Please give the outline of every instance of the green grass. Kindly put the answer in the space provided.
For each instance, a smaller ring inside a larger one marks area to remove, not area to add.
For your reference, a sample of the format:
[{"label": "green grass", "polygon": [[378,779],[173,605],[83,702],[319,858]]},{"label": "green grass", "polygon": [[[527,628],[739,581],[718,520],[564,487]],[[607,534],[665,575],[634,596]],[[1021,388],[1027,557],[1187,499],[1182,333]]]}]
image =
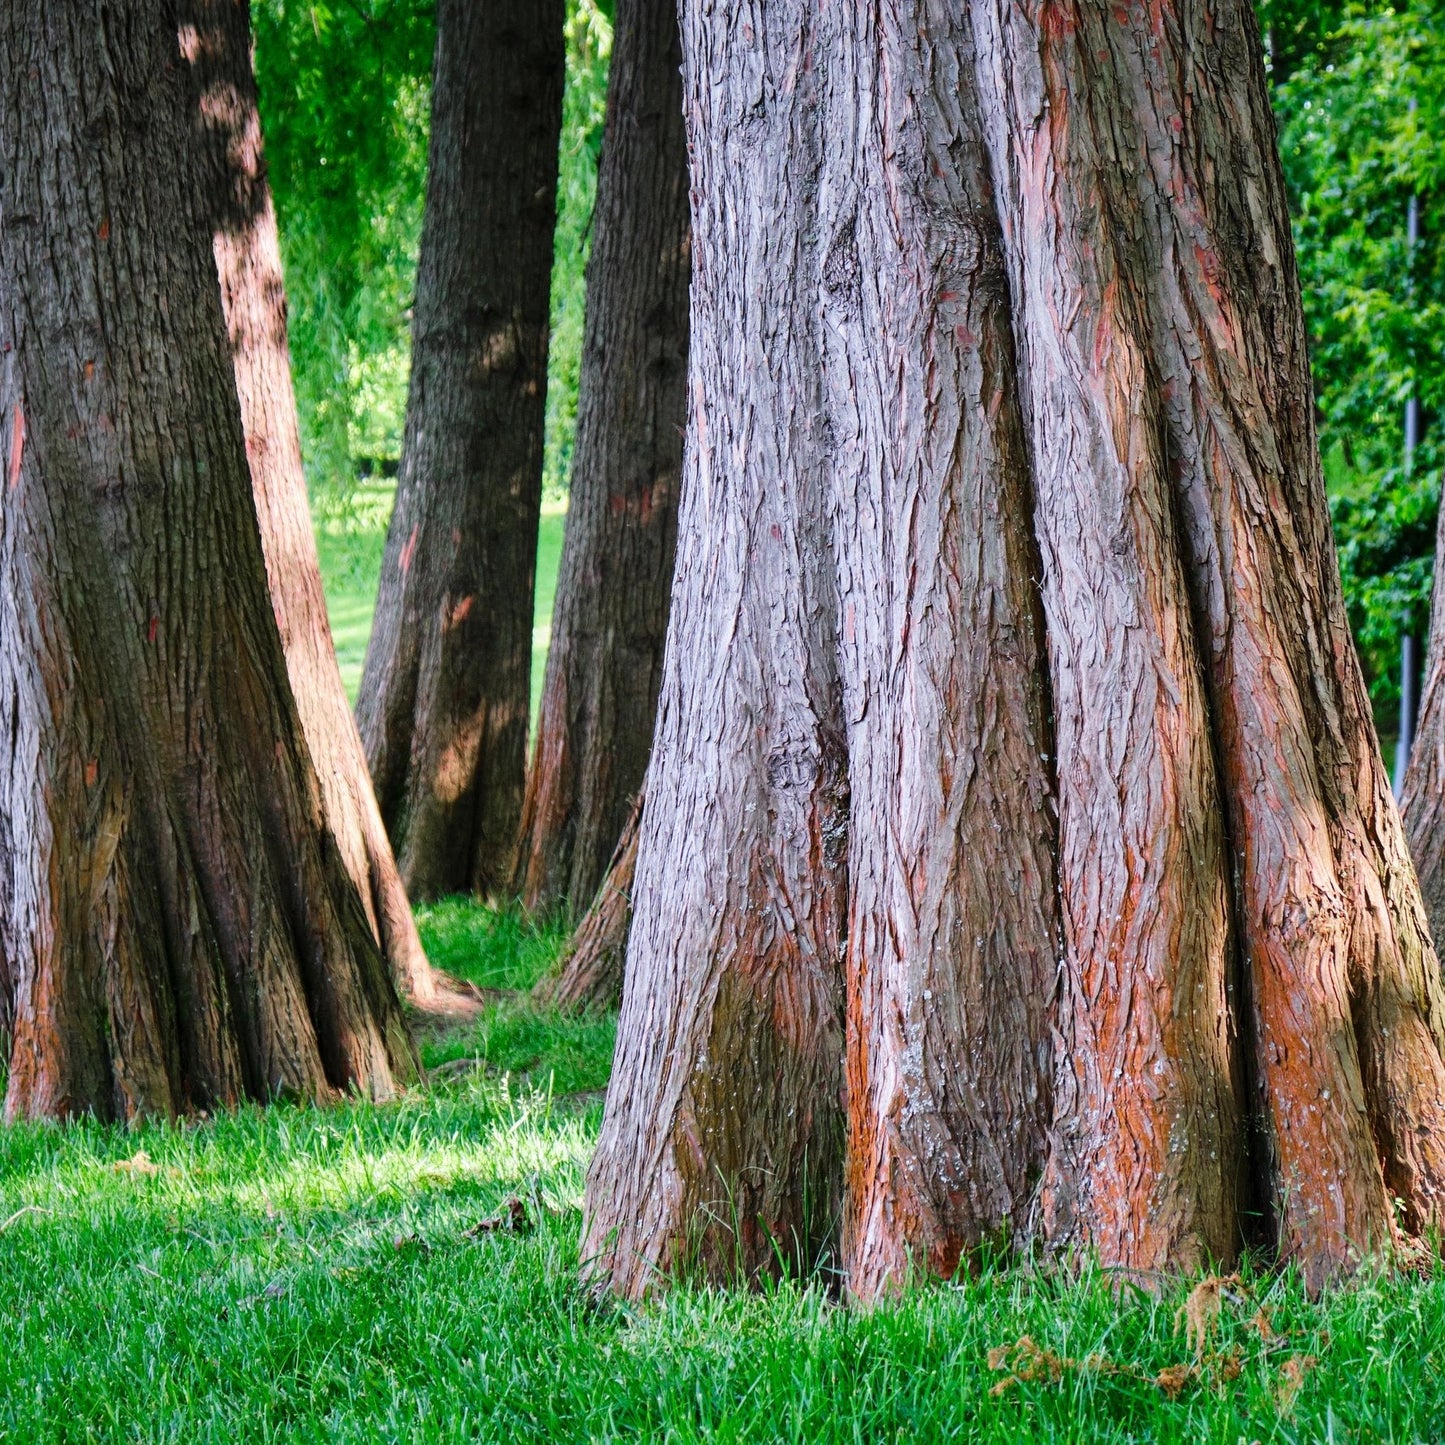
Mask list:
[{"label": "green grass", "polygon": [[[317,505],[315,520],[325,593],[338,659],[349,697],[355,701],[370,632],[386,532],[394,496],[394,483],[362,482],[342,502]],[[544,501],[539,532],[535,596],[532,668],[531,717],[535,720],[539,707],[565,519],[566,501]]]},{"label": "green grass", "polygon": [[[428,1063],[476,1049],[487,1061],[385,1106],[251,1109],[181,1127],[20,1126],[0,1133],[0,1439],[28,1442],[578,1441],[624,1439],[751,1441],[1273,1441],[1438,1439],[1445,1419],[1445,1285],[1375,1277],[1314,1304],[1290,1278],[1257,1277],[1231,1291],[1200,1366],[1176,1327],[1183,1286],[1156,1300],[1101,1277],[996,1270],[960,1287],[929,1286],[875,1311],[841,1308],[819,1288],[784,1285],[757,1295],[685,1288],[642,1310],[595,1299],[584,1285],[577,1245],[584,1172],[598,1127],[611,1024],[569,1022],[501,1002],[461,1035],[428,1044]],[[524,983],[546,962],[544,944],[514,917],[446,904],[423,916],[428,939],[490,986]],[[530,1231],[468,1233],[515,1197],[524,1203]],[[1310,1358],[1296,1398],[1286,1399],[1292,1361]],[[1177,1365],[1188,1375],[1173,1396],[1155,1378]],[[1263,1308],[1275,1337],[1266,1341],[1250,1322]],[[990,1368],[989,1352],[1013,1345],[1003,1369]]]}]

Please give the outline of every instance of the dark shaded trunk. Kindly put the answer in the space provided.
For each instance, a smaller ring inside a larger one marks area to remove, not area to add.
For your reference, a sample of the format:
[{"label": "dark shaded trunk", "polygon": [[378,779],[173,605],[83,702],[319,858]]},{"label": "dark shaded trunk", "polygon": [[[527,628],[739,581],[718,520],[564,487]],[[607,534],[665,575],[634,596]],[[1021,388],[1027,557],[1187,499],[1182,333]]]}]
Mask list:
[{"label": "dark shaded trunk", "polygon": [[0,232],[0,407],[5,418],[0,553],[0,734],[6,741],[0,788],[0,961],[13,1031],[6,1110],[9,1117],[167,1113],[292,1093],[316,1099],[350,1087],[381,1096],[416,1068],[395,988],[326,822],[272,611],[206,211],[200,203],[194,89],[178,47],[176,8],[162,0],[116,9],[25,0],[0,14],[0,171],[5,184]]},{"label": "dark shaded trunk", "polygon": [[587,290],[587,309],[570,498],[537,735],[527,784],[514,888],[532,910],[585,905],[599,886],[644,774],[653,733],[671,584],[685,412],[689,251],[689,200],[675,0],[621,0],[617,8]]},{"label": "dark shaded trunk", "polygon": [[606,872],[591,905],[574,932],[557,971],[542,979],[533,991],[538,1001],[569,1011],[614,1009],[620,1001],[628,936],[632,914],[631,898],[637,857],[642,801],[640,795],[634,804]]},{"label": "dark shaded trunk", "polygon": [[[1315,444],[1299,289],[1254,14],[1243,2],[1157,11],[989,0],[962,15],[940,2],[812,7],[687,3],[683,9],[697,246],[688,465],[658,747],[648,777],[613,1091],[587,1190],[586,1248],[620,1292],[643,1293],[705,1241],[704,1267],[767,1269],[765,1244],[815,1202],[845,1196],[844,1254],[852,1289],[871,1296],[917,1267],[947,1274],[974,1241],[1005,1224],[1144,1278],[1233,1256],[1262,1206],[1280,1247],[1314,1284],[1439,1223],[1445,1171],[1445,1023],[1440,976],[1349,635]],[[813,738],[846,737],[847,867],[840,868],[842,760],[769,743],[785,679],[806,685]],[[830,988],[847,998],[848,1153],[825,1152],[791,1123],[832,1114]],[[847,937],[817,927],[847,887]],[[811,831],[791,828],[776,800],[781,781]],[[1056,929],[1063,934],[1056,999],[1047,996]],[[832,543],[815,528],[830,494]],[[1027,580],[1038,567],[1043,626]],[[790,1128],[766,1115],[782,1098]]]},{"label": "dark shaded trunk", "polygon": [[308,504],[286,330],[286,302],[275,216],[264,163],[252,59],[248,0],[190,0],[188,24],[182,30],[182,46],[193,67],[199,92],[202,176],[211,210],[215,254],[272,601],[286,656],[288,674],[324,800],[325,818],[400,987],[418,1005],[431,1001],[435,986],[373,793],[369,771],[337,664]]},{"label": "dark shaded trunk", "polygon": [[356,712],[376,793],[409,892],[416,898],[467,890],[489,893],[510,879],[523,791],[543,444],[550,283],[564,58],[562,0],[441,0],[438,6],[428,183],[414,310],[412,371],[396,501],[386,544],[375,617]]}]

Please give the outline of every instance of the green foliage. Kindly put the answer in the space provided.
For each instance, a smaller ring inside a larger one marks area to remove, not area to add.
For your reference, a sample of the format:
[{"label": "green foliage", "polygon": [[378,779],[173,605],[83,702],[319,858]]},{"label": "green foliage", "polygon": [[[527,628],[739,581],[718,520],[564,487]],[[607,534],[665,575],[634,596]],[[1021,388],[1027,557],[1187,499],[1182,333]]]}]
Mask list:
[{"label": "green foliage", "polygon": [[592,216],[604,124],[607,74],[612,42],[611,5],[598,0],[568,0],[567,61],[559,167],[558,214],[552,280],[544,490],[550,498],[564,497],[568,488],[578,395],[585,306],[585,269],[590,252]]},{"label": "green foliage", "polygon": [[356,457],[398,455],[409,357],[409,317],[422,215],[434,26],[432,5],[421,0],[256,0],[252,7],[257,77],[269,170],[277,211],[288,294],[290,340],[305,454],[313,481],[347,487]]},{"label": "green foliage", "polygon": [[[424,201],[434,23],[432,6],[423,0],[254,0],[253,19],[262,117],[286,274],[294,371],[308,473],[315,484],[348,496],[359,468],[394,462],[400,453],[410,359],[409,323]],[[549,366],[546,483],[549,496],[565,495],[580,363],[586,265],[611,42],[611,5],[601,0],[568,0],[567,67],[552,297],[553,340]]]},{"label": "green foliage", "polygon": [[[1320,435],[1349,610],[1378,712],[1391,721],[1398,698],[1398,647],[1401,628],[1426,636],[1443,450],[1436,435],[1445,395],[1445,250],[1445,9],[1438,0],[1415,0],[1407,6],[1374,13],[1351,12],[1332,30],[1329,7],[1294,7],[1294,34],[1315,39],[1299,46],[1298,65],[1288,74],[1275,73],[1281,151],[1295,211],[1295,230],[1318,404]],[[1413,393],[1422,404],[1422,443],[1408,474],[1402,462],[1405,401]],[[1406,212],[1411,193],[1418,194],[1423,242],[1412,257],[1406,242]]]}]

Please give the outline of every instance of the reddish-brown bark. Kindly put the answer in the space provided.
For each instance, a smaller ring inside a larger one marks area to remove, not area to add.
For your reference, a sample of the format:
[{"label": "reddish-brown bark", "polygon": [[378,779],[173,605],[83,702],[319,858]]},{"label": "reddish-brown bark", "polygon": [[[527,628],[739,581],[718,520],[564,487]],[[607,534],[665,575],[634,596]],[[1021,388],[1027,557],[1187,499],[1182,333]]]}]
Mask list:
[{"label": "reddish-brown bark", "polygon": [[175,7],[155,0],[118,9],[24,0],[0,11],[0,169],[5,177],[5,218],[0,230],[0,405],[5,425],[0,522],[0,987],[13,1028],[6,1109],[8,1117],[163,1114],[286,1093],[322,1098],[347,1087],[383,1095],[416,1067],[391,977],[324,821],[322,798],[290,689],[266,573],[195,150],[194,86],[178,47]]},{"label": "reddish-brown bark", "polygon": [[385,549],[375,618],[358,698],[357,717],[377,796],[408,891],[415,897],[504,888],[510,878],[521,808],[529,705],[534,578],[541,490],[550,283],[564,56],[562,0],[439,0],[427,193],[414,308],[412,370],[396,500]]},{"label": "reddish-brown bark", "polygon": [[420,1005],[433,1000],[435,986],[373,793],[369,771],[336,659],[307,499],[286,328],[286,302],[275,215],[264,164],[251,47],[248,0],[191,0],[181,43],[195,74],[199,93],[202,177],[211,206],[215,251],[270,591],[301,722],[323,794],[327,823],[364,903],[374,932],[405,995]]},{"label": "reddish-brown bark", "polygon": [[[1269,1232],[1314,1285],[1438,1221],[1445,1174],[1445,1023],[1439,970],[1349,637],[1315,444],[1300,298],[1255,18],[1244,0],[1187,0],[1155,10],[1084,0],[987,0],[963,13],[927,0],[768,8],[695,0],[683,10],[697,245],[688,466],[664,704],[640,841],[616,1078],[588,1188],[586,1240],[615,1289],[636,1295],[686,1261],[694,1238],[738,1245],[702,1255],[705,1268],[765,1267],[753,1245],[803,1201],[737,1187],[754,1159],[813,1199],[845,1198],[844,1252],[852,1289],[871,1296],[916,1267],[946,1273],[981,1235],[1005,1222],[1143,1277],[1232,1257],[1244,1235]],[[831,1112],[829,988],[847,988],[847,1158],[767,1127],[767,1103]],[[764,743],[790,682],[830,679],[809,694],[812,737],[846,739],[846,765],[780,770]],[[782,888],[811,967],[802,991],[752,929],[783,913],[758,877]],[[818,845],[809,858],[766,789],[796,775]],[[733,1026],[738,996],[757,998],[759,971],[772,983],[767,1047]],[[800,898],[839,900],[847,886],[848,924],[835,954]],[[770,869],[761,867],[737,816],[768,829]],[[848,795],[846,869],[836,866],[843,818],[820,807]],[[1054,930],[1063,932],[1056,997],[1047,997]],[[758,643],[758,596],[770,598],[768,646]],[[831,496],[831,541],[808,531]],[[1037,1217],[1022,1210],[1041,1166]],[[1042,629],[1028,579],[1038,566]]]},{"label": "reddish-brown bark", "polygon": [[534,992],[539,1001],[570,1011],[614,1008],[620,1000],[627,943],[632,915],[631,899],[638,847],[642,799],[636,801],[593,902],[571,937],[559,969],[539,982]]},{"label": "reddish-brown bark", "polygon": [[532,910],[584,906],[596,892],[644,774],[654,726],[672,574],[685,404],[689,262],[689,204],[675,0],[622,0],[617,7],[588,281],[577,430],[566,528],[534,754],[528,775],[514,888]]}]

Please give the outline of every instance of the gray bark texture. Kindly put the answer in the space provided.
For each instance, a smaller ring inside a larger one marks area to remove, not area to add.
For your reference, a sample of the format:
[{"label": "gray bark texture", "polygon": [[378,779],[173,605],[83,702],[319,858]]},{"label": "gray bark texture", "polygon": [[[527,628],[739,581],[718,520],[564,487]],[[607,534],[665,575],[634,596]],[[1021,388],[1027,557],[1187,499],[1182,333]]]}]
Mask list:
[{"label": "gray bark texture", "polygon": [[509,882],[521,808],[528,720],[535,567],[541,488],[550,288],[564,57],[562,0],[439,0],[427,193],[414,308],[412,370],[396,500],[385,549],[376,611],[356,712],[378,800],[408,891],[415,898],[461,891],[492,893]]},{"label": "gray bark texture", "polygon": [[288,673],[324,799],[327,823],[367,909],[369,921],[405,997],[423,1006],[434,999],[435,985],[372,789],[370,774],[336,659],[308,503],[287,337],[285,292],[275,214],[264,162],[251,47],[249,0],[192,0],[180,37],[199,89],[201,179],[211,208],[215,253],[273,606],[285,650]]},{"label": "gray bark texture", "polygon": [[688,179],[675,0],[621,0],[617,7],[587,289],[587,311],[569,506],[533,760],[528,775],[514,888],[531,910],[586,906],[598,889],[644,775],[655,720],[671,585],[686,404],[687,307],[690,266]]},{"label": "gray bark texture", "polygon": [[165,0],[116,7],[21,0],[0,13],[0,413],[4,416],[0,486],[0,996],[10,1039],[7,1117],[169,1114],[286,1094],[325,1099],[346,1088],[384,1096],[417,1067],[393,983],[327,824],[271,604],[197,153],[195,89],[177,40],[182,15]]},{"label": "gray bark texture", "polygon": [[614,1289],[636,1296],[682,1271],[751,1276],[835,1250],[852,1292],[870,1298],[918,1271],[948,1275],[993,1232],[1086,1252],[1140,1280],[1233,1258],[1245,1238],[1272,1242],[1315,1285],[1439,1226],[1445,1171],[1445,1026],[1440,973],[1347,626],[1318,460],[1297,275],[1255,18],[1244,0],[1145,9],[1087,0],[891,0],[826,7],[684,0],[683,26],[695,241],[688,446],[662,707],[640,838],[614,1085],[588,1184],[584,1249]]}]

